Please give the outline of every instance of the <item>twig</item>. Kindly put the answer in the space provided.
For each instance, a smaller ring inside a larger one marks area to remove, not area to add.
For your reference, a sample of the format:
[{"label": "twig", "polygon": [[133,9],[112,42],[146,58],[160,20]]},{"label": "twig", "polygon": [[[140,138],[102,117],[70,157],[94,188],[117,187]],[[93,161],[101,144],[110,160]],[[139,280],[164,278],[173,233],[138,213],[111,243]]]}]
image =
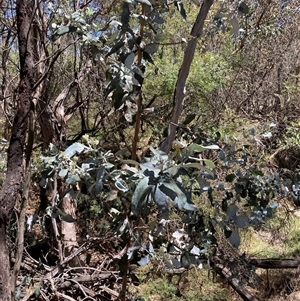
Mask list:
[{"label": "twig", "polygon": [[74,252],[67,257],[55,267],[50,271],[49,271],[45,277],[47,280],[47,278],[49,279],[57,275],[64,265],[65,265],[75,257],[79,255],[89,244],[90,246],[90,242],[87,242],[82,245]]},{"label": "twig", "polygon": [[59,292],[58,292],[56,288],[52,277],[50,279],[49,277],[49,282],[50,280],[51,287],[53,291],[56,295],[58,297],[60,297],[67,300],[72,301],[77,301],[71,297]]},{"label": "twig", "polygon": [[35,289],[37,288],[32,288],[24,297],[21,301],[25,301],[29,300],[31,296],[35,293]]},{"label": "twig", "polygon": [[249,263],[259,268],[266,269],[281,269],[294,268],[298,268],[300,265],[300,260],[286,259],[272,259],[266,258],[268,259],[251,259],[250,258]]},{"label": "twig", "polygon": [[107,287],[103,286],[99,286],[99,288],[103,290],[109,294],[115,297],[119,297],[119,293]]},{"label": "twig", "polygon": [[71,297],[57,291],[56,292],[57,297],[60,297],[65,299],[66,300],[73,301],[77,301],[75,299]]},{"label": "twig", "polygon": [[88,294],[91,296],[88,296],[84,293],[84,294],[86,297],[90,297],[92,296],[93,297],[97,294],[92,290],[90,289],[85,287],[84,285],[80,284],[75,281],[76,284],[74,285],[71,281],[71,279],[66,281],[61,285],[59,285],[60,290],[61,289],[65,289],[70,287],[70,286],[82,289]]},{"label": "twig", "polygon": [[[142,100],[142,87],[135,88],[139,90],[138,93],[136,118],[134,134],[132,146],[132,160],[136,161],[137,155],[137,148],[139,140],[139,135],[141,123]],[[140,35],[141,39],[143,39],[145,22],[143,18],[141,18],[140,25]],[[143,54],[140,45],[138,45],[138,58],[137,65],[140,66],[142,61],[142,56]],[[142,3],[142,16],[146,16],[145,15],[146,10],[145,3]]]},{"label": "twig", "polygon": [[91,297],[86,297],[81,300],[83,301],[87,299],[90,299],[96,301],[97,301],[97,300]]},{"label": "twig", "polygon": [[82,286],[83,285],[78,284],[80,283],[73,279],[70,279],[70,281],[75,283],[76,285],[77,283],[78,288],[81,290],[85,297],[87,297],[87,295],[85,291]]}]

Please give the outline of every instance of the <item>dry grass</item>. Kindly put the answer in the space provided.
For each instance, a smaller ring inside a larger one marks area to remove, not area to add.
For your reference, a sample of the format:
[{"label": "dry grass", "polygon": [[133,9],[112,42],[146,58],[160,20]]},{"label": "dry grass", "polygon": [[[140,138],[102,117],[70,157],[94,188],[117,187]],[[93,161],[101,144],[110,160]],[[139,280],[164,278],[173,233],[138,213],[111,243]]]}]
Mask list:
[{"label": "dry grass", "polygon": [[294,270],[290,269],[284,269],[282,270],[270,270],[258,271],[262,279],[261,286],[258,296],[260,300],[272,301],[291,300],[295,301],[300,299],[290,299],[296,297],[298,291],[300,291],[300,274],[298,269]]}]

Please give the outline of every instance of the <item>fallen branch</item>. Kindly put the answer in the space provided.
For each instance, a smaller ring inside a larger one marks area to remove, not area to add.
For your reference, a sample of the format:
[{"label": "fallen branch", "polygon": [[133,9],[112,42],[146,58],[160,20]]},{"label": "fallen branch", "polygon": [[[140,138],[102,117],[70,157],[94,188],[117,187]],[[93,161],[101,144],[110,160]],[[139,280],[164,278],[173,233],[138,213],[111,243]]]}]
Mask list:
[{"label": "fallen branch", "polygon": [[250,264],[255,266],[256,267],[266,269],[274,269],[293,268],[298,268],[300,265],[300,260],[286,259],[251,259],[249,262]]},{"label": "fallen branch", "polygon": [[[80,283],[85,282],[92,282],[96,281],[109,279],[112,276],[116,277],[119,273],[120,272],[98,272],[97,274],[91,275],[81,275],[73,278],[72,280],[73,280]],[[65,282],[60,285],[60,287],[61,287],[65,285]]]},{"label": "fallen branch", "polygon": [[99,288],[112,296],[119,298],[117,297],[119,297],[119,293],[107,287],[103,286],[99,286]]},{"label": "fallen branch", "polygon": [[[66,281],[61,285],[58,287],[61,289],[65,289],[71,287],[71,286],[77,288],[81,289],[85,295],[88,294],[90,298],[91,297],[95,297],[96,293],[92,290],[88,288],[83,285],[78,283],[79,282],[72,280],[74,279],[69,279],[71,280]],[[73,283],[71,282],[75,282],[75,284]]]},{"label": "fallen branch", "polygon": [[255,297],[240,283],[238,279],[236,279],[232,273],[231,274],[230,270],[223,265],[219,263],[214,262],[214,268],[217,273],[227,280],[227,281],[232,288],[241,296],[244,301],[260,301]]}]

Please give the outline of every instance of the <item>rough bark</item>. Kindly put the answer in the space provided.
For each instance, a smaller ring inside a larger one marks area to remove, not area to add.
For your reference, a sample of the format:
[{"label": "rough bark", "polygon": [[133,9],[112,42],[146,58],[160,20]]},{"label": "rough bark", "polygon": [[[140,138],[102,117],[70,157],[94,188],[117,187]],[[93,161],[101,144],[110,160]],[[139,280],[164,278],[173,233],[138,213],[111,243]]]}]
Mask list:
[{"label": "rough bark", "polygon": [[25,186],[23,190],[23,194],[20,209],[20,213],[18,219],[18,231],[16,239],[16,248],[15,263],[13,269],[11,273],[11,289],[12,293],[15,292],[16,285],[17,281],[17,279],[20,269],[23,256],[24,246],[24,236],[26,225],[26,209],[29,196],[30,187],[31,181],[31,175],[30,170],[28,167],[24,179]]},{"label": "rough bark", "polygon": [[6,178],[0,192],[0,280],[1,278],[0,289],[1,293],[0,300],[5,301],[11,300],[12,296],[9,273],[10,264],[9,263],[9,254],[6,243],[5,234],[5,226],[9,220],[16,202],[20,197],[20,192],[22,188],[24,165],[24,159],[25,141],[31,104],[35,72],[34,64],[33,47],[31,32],[31,24],[33,19],[34,5],[34,1],[30,0],[16,0],[16,14],[20,64],[20,78],[18,100],[18,107],[15,113],[8,151],[7,158],[7,169]]},{"label": "rough bark", "polygon": [[20,63],[20,78],[18,104],[18,108],[15,114],[7,157],[7,172],[5,180],[0,193],[0,221],[6,223],[10,216],[15,204],[15,201],[20,197],[20,191],[23,175],[23,158],[25,146],[25,140],[32,97],[32,90],[34,79],[34,64],[32,44],[30,42],[30,26],[33,9],[32,5],[33,1],[28,0],[24,1],[19,0],[16,7],[17,15],[17,21]]},{"label": "rough bark", "polygon": [[161,146],[161,150],[167,153],[171,150],[173,141],[174,141],[179,120],[181,114],[183,109],[184,100],[185,94],[184,92],[187,78],[189,74],[191,63],[192,63],[198,39],[196,38],[201,35],[206,17],[214,1],[212,0],[205,0],[202,4],[195,23],[192,29],[191,33],[192,39],[188,41],[187,47],[185,51],[183,60],[178,76],[173,101],[174,99],[174,106],[171,119],[168,130],[168,136]]}]

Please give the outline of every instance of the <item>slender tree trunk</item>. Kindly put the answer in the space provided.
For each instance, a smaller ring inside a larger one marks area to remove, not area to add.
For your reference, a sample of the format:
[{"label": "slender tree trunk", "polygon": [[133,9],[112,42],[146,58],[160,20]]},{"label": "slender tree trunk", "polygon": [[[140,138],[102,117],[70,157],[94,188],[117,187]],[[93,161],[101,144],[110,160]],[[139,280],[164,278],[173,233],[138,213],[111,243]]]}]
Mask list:
[{"label": "slender tree trunk", "polygon": [[187,47],[184,54],[184,58],[178,75],[176,86],[174,94],[174,106],[171,119],[168,130],[168,136],[161,146],[161,150],[167,153],[171,150],[173,141],[174,141],[179,120],[181,114],[183,109],[184,100],[185,94],[184,92],[187,78],[189,74],[190,68],[194,55],[197,43],[197,38],[201,35],[206,17],[213,3],[213,0],[204,0],[202,4],[196,20],[191,32],[192,39],[188,42]]},{"label": "slender tree trunk", "polygon": [[7,169],[6,178],[0,192],[0,301],[10,301],[15,293],[11,291],[9,253],[6,241],[5,225],[9,222],[16,201],[20,199],[20,192],[22,188],[24,165],[24,159],[25,141],[31,105],[35,71],[34,68],[33,45],[31,37],[31,24],[33,19],[34,7],[34,1],[30,0],[16,0],[16,7],[17,31],[18,37],[20,65],[20,78],[18,102],[18,107],[15,113],[8,151],[7,162]]}]

